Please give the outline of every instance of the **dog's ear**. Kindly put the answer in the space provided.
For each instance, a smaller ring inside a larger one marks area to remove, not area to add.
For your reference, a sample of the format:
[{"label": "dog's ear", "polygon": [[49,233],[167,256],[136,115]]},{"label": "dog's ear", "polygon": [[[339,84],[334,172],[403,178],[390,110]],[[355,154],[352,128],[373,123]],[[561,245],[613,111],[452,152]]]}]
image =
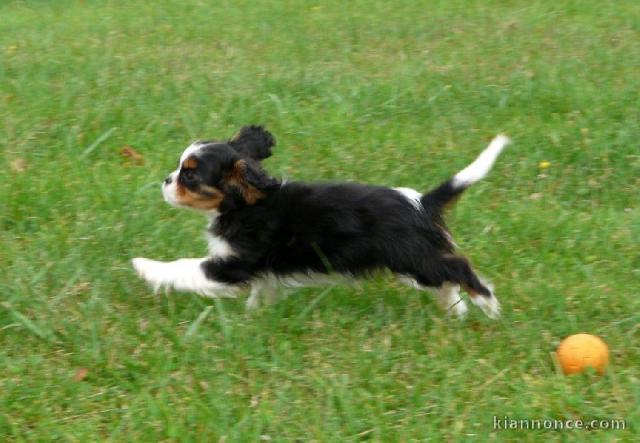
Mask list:
[{"label": "dog's ear", "polygon": [[259,161],[269,157],[272,155],[271,149],[276,143],[275,139],[272,134],[260,126],[253,125],[244,127],[232,138],[228,142],[237,152],[246,157]]},{"label": "dog's ear", "polygon": [[240,159],[235,162],[225,179],[225,186],[237,190],[247,204],[253,204],[265,196],[267,192],[274,189],[279,185],[277,180],[272,178],[262,169],[258,163],[251,160]]}]

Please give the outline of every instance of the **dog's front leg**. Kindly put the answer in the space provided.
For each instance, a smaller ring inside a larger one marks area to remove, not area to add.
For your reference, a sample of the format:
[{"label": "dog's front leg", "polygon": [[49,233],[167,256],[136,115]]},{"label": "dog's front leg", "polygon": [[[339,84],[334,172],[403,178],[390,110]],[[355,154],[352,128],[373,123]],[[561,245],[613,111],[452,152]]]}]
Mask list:
[{"label": "dog's front leg", "polygon": [[138,275],[150,285],[156,293],[162,289],[168,292],[172,290],[197,293],[203,296],[215,298],[220,297],[234,297],[236,288],[232,285],[209,278],[205,273],[205,267],[209,263],[207,258],[189,258],[168,262],[157,261],[144,258],[133,258],[132,263]]},{"label": "dog's front leg", "polygon": [[246,302],[246,310],[253,310],[262,305],[270,305],[276,303],[280,297],[281,289],[276,278],[273,276],[266,276],[251,283],[251,292],[249,297]]}]

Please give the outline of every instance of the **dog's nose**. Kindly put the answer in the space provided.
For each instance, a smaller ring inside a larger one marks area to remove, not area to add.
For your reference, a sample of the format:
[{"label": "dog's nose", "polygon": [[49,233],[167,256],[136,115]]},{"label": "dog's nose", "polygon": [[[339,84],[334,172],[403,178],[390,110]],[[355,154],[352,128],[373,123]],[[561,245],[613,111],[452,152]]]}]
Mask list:
[{"label": "dog's nose", "polygon": [[164,183],[166,185],[168,185],[172,183],[172,179],[171,175],[170,175],[165,178]]}]

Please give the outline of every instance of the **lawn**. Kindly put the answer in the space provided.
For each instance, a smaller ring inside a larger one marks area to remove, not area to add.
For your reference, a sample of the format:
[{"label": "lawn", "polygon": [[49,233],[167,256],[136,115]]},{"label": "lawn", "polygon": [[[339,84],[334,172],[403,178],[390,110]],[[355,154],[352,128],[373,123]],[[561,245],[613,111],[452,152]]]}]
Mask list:
[{"label": "lawn", "polygon": [[[640,105],[640,4],[636,1],[315,1],[7,1],[0,2],[0,337],[0,439],[22,441],[277,441],[560,440],[637,441],[640,437]],[[430,294],[414,291],[383,275],[354,286],[301,289],[279,304],[246,314],[243,299],[209,300],[190,294],[154,295],[133,273],[129,260],[136,256],[164,259],[203,255],[206,249],[201,215],[173,209],[163,202],[159,185],[192,139],[226,137],[250,122],[265,124],[279,141],[266,167],[275,176],[303,180],[347,180],[427,190],[468,164],[495,133],[506,132],[514,140],[487,179],[468,191],[447,217],[460,249],[495,286],[504,316],[493,322],[475,308],[462,323],[443,314]],[[576,332],[596,333],[609,344],[612,362],[606,375],[561,376],[552,355],[561,338]],[[494,417],[524,419],[625,419],[626,430],[494,430]]]}]

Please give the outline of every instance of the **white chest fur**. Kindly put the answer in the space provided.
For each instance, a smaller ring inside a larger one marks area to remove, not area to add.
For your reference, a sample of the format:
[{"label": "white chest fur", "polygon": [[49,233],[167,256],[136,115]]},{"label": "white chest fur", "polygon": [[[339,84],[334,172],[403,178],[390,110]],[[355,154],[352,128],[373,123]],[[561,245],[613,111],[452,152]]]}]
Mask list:
[{"label": "white chest fur", "polygon": [[224,239],[208,232],[207,234],[207,238],[209,253],[209,257],[223,259],[236,255],[228,242]]}]

